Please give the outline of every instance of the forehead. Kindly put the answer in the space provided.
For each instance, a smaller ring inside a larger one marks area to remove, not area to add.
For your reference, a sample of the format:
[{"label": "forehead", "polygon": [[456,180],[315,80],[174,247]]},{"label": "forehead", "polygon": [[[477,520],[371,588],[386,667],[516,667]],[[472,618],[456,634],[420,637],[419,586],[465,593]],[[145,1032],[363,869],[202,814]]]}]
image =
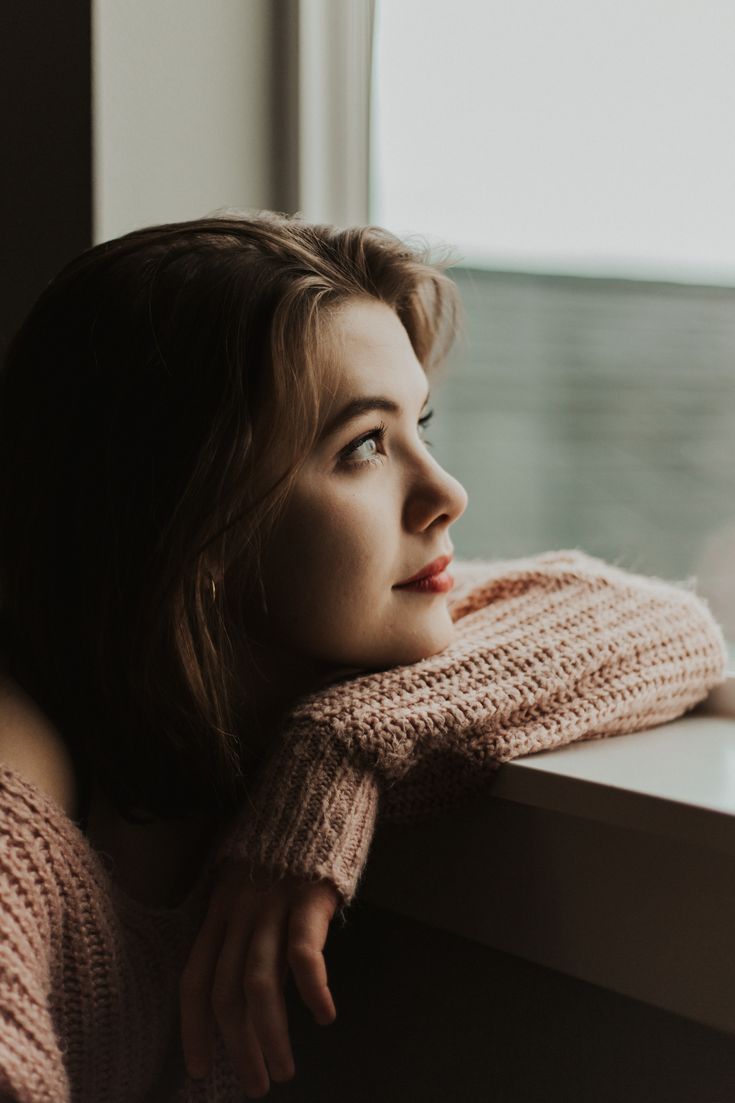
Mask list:
[{"label": "forehead", "polygon": [[325,373],[327,388],[327,403],[332,397],[335,404],[364,393],[380,391],[394,396],[411,395],[425,386],[425,373],[413,350],[408,334],[395,312],[385,304],[375,301],[357,300],[340,306],[329,325],[333,355]]}]

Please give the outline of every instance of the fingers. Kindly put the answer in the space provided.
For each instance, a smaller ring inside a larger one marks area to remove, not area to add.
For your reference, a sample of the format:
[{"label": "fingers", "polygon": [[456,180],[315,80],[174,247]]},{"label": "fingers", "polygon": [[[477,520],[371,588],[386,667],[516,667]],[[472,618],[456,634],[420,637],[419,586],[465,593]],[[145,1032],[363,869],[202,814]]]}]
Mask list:
[{"label": "fingers", "polygon": [[252,1010],[246,1003],[243,988],[243,978],[249,946],[249,923],[230,915],[230,921],[220,952],[211,986],[211,1004],[228,1055],[247,1093],[257,1095],[269,1089],[268,1073],[252,1018]]},{"label": "fingers", "polygon": [[336,892],[321,885],[293,886],[283,882],[275,889],[254,892],[237,883],[238,874],[221,886],[194,944],[180,982],[182,1044],[187,1068],[191,1076],[204,1077],[210,1067],[215,1019],[230,1059],[248,1095],[259,1098],[269,1090],[269,1077],[282,1082],[294,1078],[295,1066],[289,1036],[284,990],[290,965],[301,996],[320,1024],[331,1023],[337,1015],[329,990],[323,950],[337,902]]},{"label": "fingers", "polygon": [[312,895],[304,903],[295,905],[290,915],[288,932],[287,961],[302,999],[309,1008],[319,1024],[324,1025],[333,1022],[336,1017],[336,1009],[329,990],[326,965],[323,954],[330,923],[336,904],[323,896],[315,899]]},{"label": "fingers", "polygon": [[246,1000],[251,1013],[256,1033],[274,1080],[281,1081],[292,1079],[295,1074],[295,1066],[289,1036],[286,1008],[283,989],[287,968],[284,951],[286,906],[282,905],[279,909],[272,908],[253,931],[245,967],[244,986]]},{"label": "fingers", "polygon": [[180,1002],[180,1018],[182,1045],[186,1066],[190,1075],[197,1078],[206,1076],[211,1058],[214,1026],[211,1005],[211,991],[212,979],[220,949],[227,918],[221,911],[212,905],[192,948],[179,984]]}]

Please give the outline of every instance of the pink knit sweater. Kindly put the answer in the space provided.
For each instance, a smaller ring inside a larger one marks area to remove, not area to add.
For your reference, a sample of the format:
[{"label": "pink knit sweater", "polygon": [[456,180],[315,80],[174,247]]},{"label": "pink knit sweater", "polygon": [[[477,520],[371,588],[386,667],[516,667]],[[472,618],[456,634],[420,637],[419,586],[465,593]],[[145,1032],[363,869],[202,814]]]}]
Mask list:
[{"label": "pink knit sweater", "polygon": [[365,863],[378,816],[408,823],[450,806],[470,790],[487,785],[500,764],[515,757],[581,740],[633,732],[681,716],[724,680],[728,653],[721,629],[691,586],[636,575],[572,549],[513,561],[455,563],[450,606],[456,635],[446,650],[422,662],[347,679],[298,701],[244,797],[242,810],[216,841],[189,897],[177,908],[155,908],[134,901],[112,882],[98,854],[60,808],[12,770],[0,766],[0,1097],[29,1103],[144,1103],[231,1103],[244,1097],[219,1039],[209,1078],[195,1083],[185,1075],[178,1033],[178,978],[206,907],[209,876],[217,861],[236,853],[278,876],[288,872],[312,879],[328,878],[341,893],[343,909],[352,901]]}]

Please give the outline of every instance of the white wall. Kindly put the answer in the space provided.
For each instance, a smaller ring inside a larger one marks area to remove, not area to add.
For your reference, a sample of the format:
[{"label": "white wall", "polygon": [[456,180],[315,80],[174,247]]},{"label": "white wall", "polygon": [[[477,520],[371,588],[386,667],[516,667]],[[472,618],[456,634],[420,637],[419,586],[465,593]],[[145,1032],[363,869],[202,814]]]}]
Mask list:
[{"label": "white wall", "polygon": [[201,216],[218,207],[269,207],[272,194],[271,137],[271,10],[266,0],[93,0],[93,106],[95,241],[105,240],[143,225]]}]

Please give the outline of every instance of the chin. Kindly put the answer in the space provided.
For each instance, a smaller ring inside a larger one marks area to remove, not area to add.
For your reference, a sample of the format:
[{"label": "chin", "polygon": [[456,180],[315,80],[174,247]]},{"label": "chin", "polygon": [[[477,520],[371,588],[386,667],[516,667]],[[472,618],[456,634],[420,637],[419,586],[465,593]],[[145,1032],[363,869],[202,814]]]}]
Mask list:
[{"label": "chin", "polygon": [[445,604],[441,610],[435,609],[430,617],[416,623],[408,630],[405,615],[398,624],[392,622],[382,630],[370,628],[370,640],[366,650],[361,650],[359,645],[354,649],[347,642],[339,654],[322,657],[329,665],[331,677],[339,678],[348,677],[363,672],[379,672],[398,666],[412,664],[440,653],[451,643],[456,630]]},{"label": "chin", "polygon": [[424,634],[418,634],[404,645],[396,649],[395,665],[408,665],[431,657],[444,651],[450,643],[454,635],[453,626],[450,622],[446,627]]}]

